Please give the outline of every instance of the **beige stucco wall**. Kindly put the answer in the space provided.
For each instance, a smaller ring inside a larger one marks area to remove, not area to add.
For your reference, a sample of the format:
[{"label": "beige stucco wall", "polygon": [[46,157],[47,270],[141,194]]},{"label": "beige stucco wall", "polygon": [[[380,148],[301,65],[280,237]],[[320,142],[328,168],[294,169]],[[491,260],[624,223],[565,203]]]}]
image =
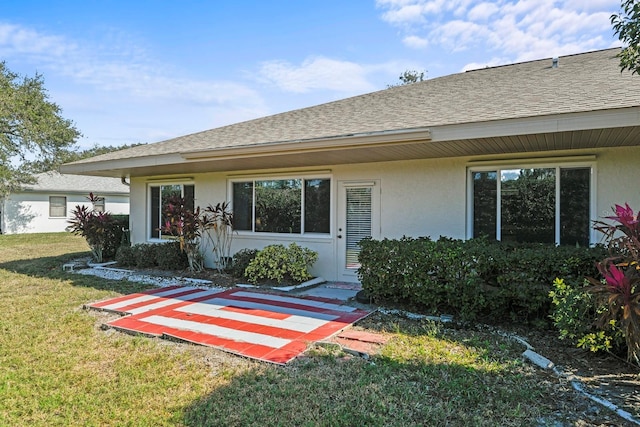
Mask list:
[{"label": "beige stucco wall", "polygon": [[[233,251],[248,248],[260,249],[270,244],[281,243],[285,245],[294,242],[318,252],[319,257],[311,272],[330,280],[336,280],[338,272],[336,257],[337,250],[336,227],[337,220],[336,203],[339,181],[366,181],[375,180],[380,183],[380,237],[396,238],[405,235],[438,237],[442,235],[465,238],[465,161],[458,159],[441,159],[369,164],[345,165],[315,168],[311,170],[330,174],[333,188],[332,221],[331,235],[324,237],[314,237],[236,234],[234,238]],[[211,173],[194,175],[193,181],[197,206],[205,207],[228,199],[228,180],[232,175]],[[146,242],[149,226],[143,204],[137,202],[148,199],[147,182],[143,177],[131,180],[131,208],[132,243]],[[243,172],[233,172],[232,177],[242,176]],[[256,171],[246,171],[248,177]],[[161,182],[155,177],[153,184]],[[305,170],[297,170],[301,175]]]},{"label": "beige stucco wall", "polygon": [[640,147],[625,147],[600,151],[597,155],[597,216],[601,218],[611,214],[611,206],[627,203],[636,211],[640,210]]},{"label": "beige stucco wall", "polygon": [[[456,158],[318,167],[311,170],[330,174],[333,188],[332,219],[332,233],[326,237],[311,237],[268,235],[234,235],[233,252],[245,248],[260,248],[273,243],[289,244],[294,241],[319,252],[319,260],[314,266],[312,273],[330,280],[338,279],[337,246],[339,242],[336,238],[338,215],[336,204],[339,183],[343,181],[377,181],[380,188],[380,237],[397,238],[404,236],[429,236],[435,239],[441,236],[464,238],[467,234],[467,168],[474,159]],[[594,218],[609,215],[612,204],[628,202],[636,209],[640,209],[640,149],[639,147],[590,150],[567,153],[540,153],[530,154],[525,157],[595,156],[595,207]],[[229,199],[228,179],[243,176],[243,171],[230,174],[215,173],[194,175],[193,180],[195,186],[196,204],[202,207]],[[144,207],[147,199],[147,181],[143,178],[132,179],[131,200],[132,242],[137,243],[147,241],[148,224]],[[251,176],[266,171],[246,171],[246,176]],[[300,168],[296,173],[303,174],[305,170]],[[500,165],[501,161],[496,159],[495,164]]]},{"label": "beige stucco wall", "polygon": [[381,180],[381,237],[398,238],[404,236],[430,236],[437,239],[440,235],[458,238],[465,238],[465,207],[466,159],[438,159],[338,166],[333,168],[334,181],[345,180]]}]

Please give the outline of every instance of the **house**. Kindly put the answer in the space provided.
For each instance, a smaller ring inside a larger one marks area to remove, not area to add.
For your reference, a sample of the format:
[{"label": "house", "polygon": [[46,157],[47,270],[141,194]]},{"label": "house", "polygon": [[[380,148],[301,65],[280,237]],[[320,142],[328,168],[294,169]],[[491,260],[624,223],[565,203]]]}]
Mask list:
[{"label": "house", "polygon": [[296,242],[320,253],[312,272],[330,280],[356,281],[358,242],[362,237],[389,238],[420,236],[466,238],[483,235],[500,240],[536,241],[585,246],[599,241],[589,222],[607,215],[614,204],[627,202],[640,208],[640,76],[620,72],[617,48],[464,72],[239,123],[63,165],[64,173],[130,178],[132,242],[160,242],[161,209],[165,194],[180,193],[202,207],[226,200],[232,203],[235,224],[234,251],[244,248],[261,248],[268,244]]},{"label": "house", "polygon": [[99,197],[99,203],[93,208],[117,214],[129,214],[129,187],[121,182],[121,178],[111,178],[66,174],[61,174],[57,172],[47,172],[35,175],[35,183],[24,185],[21,191],[11,193],[5,198],[0,200],[0,231],[4,234],[51,232],[62,232],[69,225],[67,221],[71,218],[71,213],[77,205],[92,205],[87,199],[90,192]]}]

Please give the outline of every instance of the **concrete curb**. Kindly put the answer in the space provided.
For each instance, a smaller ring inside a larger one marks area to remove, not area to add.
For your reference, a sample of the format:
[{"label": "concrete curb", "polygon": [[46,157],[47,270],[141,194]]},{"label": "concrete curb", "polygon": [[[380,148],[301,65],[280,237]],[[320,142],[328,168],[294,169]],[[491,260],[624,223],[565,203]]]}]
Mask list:
[{"label": "concrete curb", "polygon": [[236,284],[237,287],[246,288],[257,288],[268,289],[285,292],[307,288],[326,282],[325,278],[317,277],[305,282],[301,283],[297,285],[278,287],[274,286],[262,286],[251,284]]}]

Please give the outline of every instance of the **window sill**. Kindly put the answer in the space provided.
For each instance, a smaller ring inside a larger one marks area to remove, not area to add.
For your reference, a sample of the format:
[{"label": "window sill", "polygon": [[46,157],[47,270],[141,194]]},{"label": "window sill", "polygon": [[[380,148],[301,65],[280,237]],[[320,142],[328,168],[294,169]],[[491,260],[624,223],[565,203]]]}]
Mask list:
[{"label": "window sill", "polygon": [[281,241],[292,242],[307,241],[324,242],[333,241],[334,236],[329,234],[325,235],[315,234],[293,234],[271,233],[252,233],[248,232],[244,233],[238,233],[234,235],[234,239],[247,240],[260,240]]}]

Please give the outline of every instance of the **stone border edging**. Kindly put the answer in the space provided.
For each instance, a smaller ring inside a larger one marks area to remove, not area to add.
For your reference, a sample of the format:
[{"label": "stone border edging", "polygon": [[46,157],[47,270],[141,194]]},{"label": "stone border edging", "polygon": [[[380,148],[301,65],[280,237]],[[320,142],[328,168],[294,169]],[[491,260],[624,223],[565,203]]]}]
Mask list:
[{"label": "stone border edging", "polygon": [[[555,366],[553,362],[534,351],[534,348],[524,339],[516,335],[497,330],[493,330],[499,335],[523,345],[526,349],[522,354],[523,358],[529,361],[535,365],[545,370],[551,370],[557,377],[564,378],[572,385],[573,389],[593,401],[603,406],[622,418],[636,425],[640,426],[640,420],[635,417],[615,404],[609,401],[586,391],[581,381],[572,375],[568,375]],[[401,315],[407,318],[416,320],[423,319],[434,321],[441,321],[442,323],[453,322],[453,319],[444,321],[441,320],[443,316],[431,316],[418,314],[395,309],[378,308],[378,311],[384,314]]]}]

